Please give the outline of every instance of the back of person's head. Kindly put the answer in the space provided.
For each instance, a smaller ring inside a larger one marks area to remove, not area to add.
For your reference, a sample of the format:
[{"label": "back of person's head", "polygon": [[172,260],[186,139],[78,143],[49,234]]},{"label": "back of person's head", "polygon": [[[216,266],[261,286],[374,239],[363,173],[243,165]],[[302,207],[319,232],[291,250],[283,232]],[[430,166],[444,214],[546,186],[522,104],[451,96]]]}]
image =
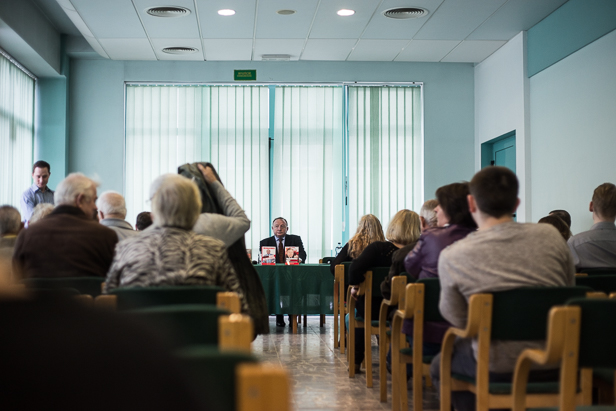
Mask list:
[{"label": "back of person's head", "polygon": [[421,234],[421,225],[419,215],[413,211],[406,209],[404,209],[397,212],[389,223],[386,234],[386,239],[392,242],[404,245],[407,245],[417,241]]},{"label": "back of person's head", "polygon": [[143,211],[145,212],[142,212],[137,215],[136,222],[135,226],[137,231],[141,231],[144,230],[152,224],[152,220],[151,213],[147,211]]},{"label": "back of person's head", "polygon": [[553,215],[558,217],[562,219],[567,225],[570,229],[571,225],[571,217],[569,213],[565,210],[553,210],[549,212],[549,215]]},{"label": "back of person's head", "polygon": [[15,207],[8,205],[0,206],[0,237],[8,235],[15,235],[19,233],[21,226],[21,216],[19,212]]},{"label": "back of person's head", "polygon": [[477,226],[471,215],[469,210],[467,196],[470,194],[468,182],[461,182],[447,185],[440,187],[436,190],[436,195],[439,206],[449,219],[449,224],[456,224],[471,228],[476,228]]},{"label": "back of person's head", "polygon": [[361,217],[355,234],[349,241],[349,248],[348,252],[351,258],[357,258],[369,244],[378,241],[385,241],[382,226],[378,218],[372,214],[368,214]]},{"label": "back of person's head", "polygon": [[196,183],[180,175],[174,175],[165,179],[165,180],[155,192],[152,202],[152,216],[155,225],[165,227],[178,227],[186,229],[192,229],[199,216],[202,205],[200,194]]},{"label": "back of person's head", "polygon": [[563,237],[566,242],[571,236],[571,232],[569,226],[559,216],[555,215],[549,215],[542,218],[537,223],[544,224],[549,224],[555,227]]},{"label": "back of person's head", "polygon": [[30,226],[35,223],[39,221],[47,216],[53,212],[54,206],[48,203],[41,203],[36,205],[34,209],[30,219],[28,223]]},{"label": "back of person's head", "polygon": [[120,193],[113,191],[106,191],[101,194],[96,202],[96,205],[99,211],[100,211],[105,215],[118,215],[120,218],[125,219],[127,211],[124,197]]},{"label": "back of person's head", "polygon": [[429,200],[425,201],[420,210],[419,214],[424,220],[426,225],[430,228],[437,227],[437,217],[435,209],[438,204],[438,200],[434,199]]},{"label": "back of person's head", "polygon": [[49,173],[51,172],[50,165],[49,163],[45,161],[39,160],[33,164],[32,171],[32,173],[34,173],[36,168],[41,168],[39,169],[47,168],[47,170]]},{"label": "back of person's head", "polygon": [[56,206],[61,205],[75,205],[76,198],[83,193],[84,198],[90,201],[96,194],[96,188],[98,187],[98,183],[87,177],[81,173],[72,173],[59,183],[54,194],[54,202]]},{"label": "back of person's head", "polygon": [[611,183],[604,183],[597,187],[594,191],[592,199],[593,209],[596,214],[602,218],[609,220],[614,220],[616,217],[616,186]]},{"label": "back of person's head", "polygon": [[497,218],[513,214],[516,208],[518,201],[518,194],[519,184],[516,176],[512,171],[507,168],[498,166],[491,166],[483,169],[475,174],[469,185],[470,190],[480,211],[489,216]]}]

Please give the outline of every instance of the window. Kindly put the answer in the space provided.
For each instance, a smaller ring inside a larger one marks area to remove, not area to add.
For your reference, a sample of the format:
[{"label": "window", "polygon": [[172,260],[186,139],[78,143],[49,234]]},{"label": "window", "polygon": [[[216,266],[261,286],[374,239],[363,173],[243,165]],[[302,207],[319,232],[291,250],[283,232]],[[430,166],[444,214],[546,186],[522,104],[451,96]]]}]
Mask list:
[{"label": "window", "polygon": [[2,184],[0,184],[0,204],[10,204],[19,209],[21,195],[26,188],[32,184],[31,177],[31,171],[33,152],[34,92],[35,80],[0,53],[0,174],[2,178]]}]

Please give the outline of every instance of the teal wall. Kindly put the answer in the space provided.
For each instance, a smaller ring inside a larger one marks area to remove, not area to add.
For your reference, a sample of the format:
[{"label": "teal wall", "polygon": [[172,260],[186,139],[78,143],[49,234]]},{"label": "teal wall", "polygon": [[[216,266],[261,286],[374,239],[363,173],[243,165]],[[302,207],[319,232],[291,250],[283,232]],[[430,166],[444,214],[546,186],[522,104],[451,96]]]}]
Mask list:
[{"label": "teal wall", "polygon": [[257,79],[261,82],[333,82],[350,81],[373,82],[424,82],[424,177],[424,190],[426,198],[432,198],[436,189],[441,185],[470,178],[474,171],[474,77],[473,64],[340,62],[155,62],[95,60],[71,60],[69,127],[70,131],[68,171],[78,171],[99,176],[104,190],[111,189],[123,192],[124,112],[124,82],[139,81],[166,82],[232,82],[234,69],[257,69]]},{"label": "teal wall", "polygon": [[616,28],[616,0],[570,0],[528,31],[528,75],[532,76],[580,49]]}]

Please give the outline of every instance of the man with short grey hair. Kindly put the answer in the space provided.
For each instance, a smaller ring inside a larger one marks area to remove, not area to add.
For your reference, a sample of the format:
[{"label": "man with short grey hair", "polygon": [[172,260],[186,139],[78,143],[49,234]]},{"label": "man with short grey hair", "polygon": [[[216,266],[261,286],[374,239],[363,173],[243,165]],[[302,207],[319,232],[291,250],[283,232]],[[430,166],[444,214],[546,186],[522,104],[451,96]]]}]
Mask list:
[{"label": "man with short grey hair", "polygon": [[22,278],[96,276],[105,277],[111,263],[118,238],[114,231],[95,222],[97,191],[98,184],[81,173],[72,173],[58,184],[54,197],[56,206],[51,214],[21,232],[17,239],[13,256],[14,273]]},{"label": "man with short grey hair", "polygon": [[115,231],[119,241],[137,234],[137,233],[130,224],[125,219],[127,213],[125,201],[124,197],[120,194],[114,191],[106,191],[100,195],[96,203],[98,211],[98,219],[101,224]]},{"label": "man with short grey hair", "polygon": [[432,199],[425,201],[421,208],[419,213],[421,225],[422,232],[429,228],[437,227],[437,218],[435,210],[436,206],[438,206],[438,201],[435,199]]}]

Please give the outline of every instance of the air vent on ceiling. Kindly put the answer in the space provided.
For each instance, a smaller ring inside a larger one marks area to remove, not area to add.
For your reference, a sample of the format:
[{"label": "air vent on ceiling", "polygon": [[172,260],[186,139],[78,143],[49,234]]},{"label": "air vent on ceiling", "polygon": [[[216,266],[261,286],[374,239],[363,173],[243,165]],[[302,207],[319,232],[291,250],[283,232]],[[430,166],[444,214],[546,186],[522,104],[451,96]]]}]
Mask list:
[{"label": "air vent on ceiling", "polygon": [[166,7],[155,7],[147,9],[146,12],[151,15],[157,17],[180,17],[189,15],[192,12],[188,9],[182,7],[168,6]]},{"label": "air vent on ceiling", "polygon": [[295,10],[283,9],[277,11],[277,14],[284,15],[291,15],[296,13],[296,11]]},{"label": "air vent on ceiling", "polygon": [[265,61],[289,61],[291,56],[287,54],[265,54],[263,55],[262,56],[262,60]]},{"label": "air vent on ceiling", "polygon": [[389,18],[396,19],[409,19],[420,18],[428,15],[428,10],[422,8],[410,7],[403,7],[399,8],[394,8],[383,11],[384,16]]},{"label": "air vent on ceiling", "polygon": [[198,49],[189,47],[168,47],[161,50],[165,53],[179,55],[190,54],[194,53],[198,51]]}]

